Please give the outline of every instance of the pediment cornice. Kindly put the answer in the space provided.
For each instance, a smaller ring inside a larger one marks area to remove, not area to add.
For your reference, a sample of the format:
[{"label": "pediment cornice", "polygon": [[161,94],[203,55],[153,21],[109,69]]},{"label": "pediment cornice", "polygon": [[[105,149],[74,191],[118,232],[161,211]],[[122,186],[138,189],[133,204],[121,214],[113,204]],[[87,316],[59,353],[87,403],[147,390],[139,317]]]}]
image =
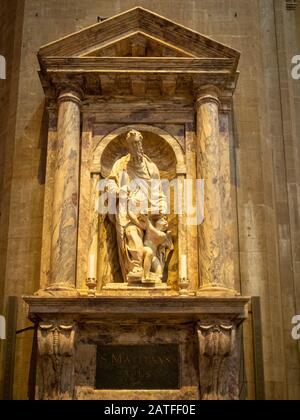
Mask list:
[{"label": "pediment cornice", "polygon": [[58,40],[42,47],[39,51],[39,57],[80,57],[88,55],[108,45],[130,36],[138,32],[140,32],[161,42],[179,49],[189,55],[200,58],[206,58],[210,57],[221,58],[239,58],[239,52],[229,47],[175,22],[150,11],[140,7],[132,9]]},{"label": "pediment cornice", "polygon": [[238,75],[237,70],[240,53],[201,34],[145,9],[137,7],[47,45],[41,48],[38,53],[41,69],[41,77],[45,91],[51,92],[54,97],[60,84],[75,77],[82,76],[85,91],[90,95],[122,94],[143,96],[148,92],[160,92],[164,95],[172,95],[185,93],[192,94],[194,84],[214,84],[222,88],[233,91]]}]

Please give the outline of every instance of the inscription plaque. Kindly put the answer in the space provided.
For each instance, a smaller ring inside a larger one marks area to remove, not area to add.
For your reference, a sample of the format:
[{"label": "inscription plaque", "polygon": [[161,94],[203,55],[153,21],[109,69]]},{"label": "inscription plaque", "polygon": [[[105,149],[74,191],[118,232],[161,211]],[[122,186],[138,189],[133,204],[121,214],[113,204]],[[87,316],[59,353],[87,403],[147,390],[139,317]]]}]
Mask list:
[{"label": "inscription plaque", "polygon": [[168,344],[164,345],[99,345],[97,349],[96,388],[99,390],[104,389],[121,390],[125,389],[134,390],[150,390],[159,389],[164,390],[180,389],[180,354],[179,345]]}]

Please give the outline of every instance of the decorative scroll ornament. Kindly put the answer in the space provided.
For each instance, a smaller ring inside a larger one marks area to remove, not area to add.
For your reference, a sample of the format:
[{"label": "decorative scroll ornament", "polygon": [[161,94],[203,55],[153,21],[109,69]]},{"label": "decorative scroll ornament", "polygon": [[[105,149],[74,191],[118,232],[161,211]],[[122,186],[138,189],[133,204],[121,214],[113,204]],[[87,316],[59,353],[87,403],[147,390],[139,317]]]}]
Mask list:
[{"label": "decorative scroll ornament", "polygon": [[199,350],[200,389],[202,400],[223,400],[238,399],[237,368],[237,364],[235,360],[236,328],[234,324],[206,324],[198,323],[197,332],[198,336]]},{"label": "decorative scroll ornament", "polygon": [[73,323],[67,324],[45,323],[41,322],[39,326],[38,337],[38,345],[39,353],[42,357],[44,355],[53,356],[72,356],[73,354],[75,333],[74,325]]},{"label": "decorative scroll ornament", "polygon": [[38,330],[38,341],[39,363],[38,373],[40,377],[38,390],[39,399],[48,400],[57,399],[61,400],[66,399],[72,399],[74,387],[74,360],[75,324],[71,322],[40,322]]},{"label": "decorative scroll ornament", "polygon": [[232,335],[233,325],[201,325],[200,323],[199,328],[201,336],[200,338],[204,340],[201,347],[200,345],[200,351],[201,355],[209,357],[226,357],[231,353],[232,349]]}]

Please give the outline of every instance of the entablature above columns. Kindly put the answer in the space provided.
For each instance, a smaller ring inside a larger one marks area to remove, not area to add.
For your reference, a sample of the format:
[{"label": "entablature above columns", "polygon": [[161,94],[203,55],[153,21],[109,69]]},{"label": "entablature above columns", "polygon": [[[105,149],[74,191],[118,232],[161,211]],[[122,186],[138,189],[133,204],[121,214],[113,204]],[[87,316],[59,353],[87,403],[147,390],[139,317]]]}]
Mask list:
[{"label": "entablature above columns", "polygon": [[196,102],[199,98],[199,93],[203,87],[211,86],[218,90],[218,99],[221,104],[230,104],[236,85],[238,74],[233,78],[219,74],[207,73],[200,73],[191,74],[185,73],[179,74],[173,73],[158,73],[154,74],[140,73],[109,74],[95,73],[78,74],[71,72],[40,73],[40,75],[47,99],[55,102],[63,94],[68,94],[72,93],[86,104],[96,104],[98,100],[105,98],[113,99],[123,97],[141,99],[168,100],[182,97]]}]

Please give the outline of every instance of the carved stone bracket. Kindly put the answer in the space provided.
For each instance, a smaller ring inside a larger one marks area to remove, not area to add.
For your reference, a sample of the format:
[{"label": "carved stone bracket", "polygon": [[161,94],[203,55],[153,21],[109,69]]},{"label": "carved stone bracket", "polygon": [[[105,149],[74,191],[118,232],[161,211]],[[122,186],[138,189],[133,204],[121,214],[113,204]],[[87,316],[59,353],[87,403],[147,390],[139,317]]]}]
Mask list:
[{"label": "carved stone bracket", "polygon": [[199,349],[199,365],[200,387],[201,400],[237,400],[239,396],[238,377],[237,339],[237,326],[233,323],[224,322],[206,323],[199,322],[197,326],[197,330]]},{"label": "carved stone bracket", "polygon": [[76,327],[73,322],[55,321],[40,322],[38,329],[38,374],[39,376],[37,394],[38,399],[43,400],[53,400],[51,399],[67,400],[73,398],[74,382],[74,353],[75,333]]}]

